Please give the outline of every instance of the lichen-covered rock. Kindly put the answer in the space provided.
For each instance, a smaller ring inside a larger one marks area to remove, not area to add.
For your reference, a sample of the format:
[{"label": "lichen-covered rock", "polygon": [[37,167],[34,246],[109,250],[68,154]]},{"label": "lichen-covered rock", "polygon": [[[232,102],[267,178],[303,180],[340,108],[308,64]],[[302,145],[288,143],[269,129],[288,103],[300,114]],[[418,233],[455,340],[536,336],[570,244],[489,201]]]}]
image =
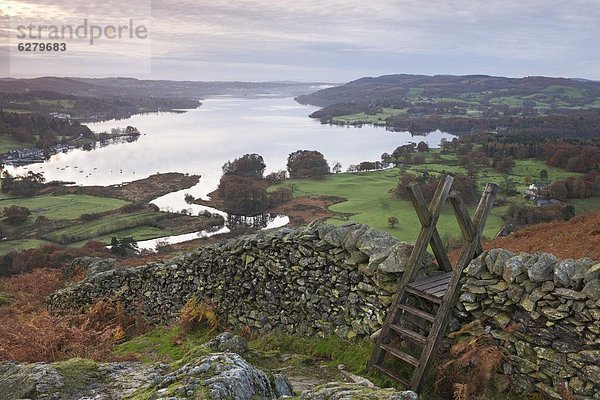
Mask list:
[{"label": "lichen-covered rock", "polygon": [[246,339],[238,335],[236,335],[230,332],[225,332],[220,334],[203,345],[215,351],[222,352],[229,352],[236,353],[242,355],[247,352],[248,348],[248,343]]},{"label": "lichen-covered rock", "polygon": [[97,364],[89,360],[75,359],[52,364],[37,363],[33,364],[0,363],[0,399],[5,400],[30,399],[35,400],[80,400],[84,399],[105,400],[114,400],[128,398],[149,398],[155,400],[175,399],[186,400],[218,400],[223,399],[256,400],[261,399],[270,400],[293,395],[293,389],[284,374],[270,375],[259,370],[234,353],[213,353],[196,359],[170,372],[167,365],[150,365],[134,362]]},{"label": "lichen-covered rock", "polygon": [[74,259],[63,267],[63,272],[66,277],[70,277],[77,272],[82,272],[85,277],[90,277],[99,273],[111,270],[119,266],[118,261],[112,258],[88,257],[79,257]]},{"label": "lichen-covered rock", "polygon": [[[104,298],[115,299],[122,303],[128,312],[141,314],[149,324],[167,323],[177,318],[183,305],[193,296],[213,304],[217,315],[225,325],[235,328],[248,328],[259,331],[268,331],[277,327],[288,333],[308,335],[337,335],[344,338],[367,337],[380,328],[396,290],[397,282],[401,277],[413,246],[399,241],[384,232],[379,232],[363,224],[350,223],[337,227],[315,222],[306,227],[292,229],[288,228],[266,231],[206,246],[164,263],[155,263],[133,268],[111,268],[89,275],[81,282],[58,291],[48,297],[48,309],[55,314],[67,313]],[[430,274],[434,271],[433,259],[429,254],[415,276]]]},{"label": "lichen-covered rock", "polygon": [[89,360],[74,359],[53,364],[37,363],[32,364],[0,363],[0,393],[3,400],[29,399],[34,400],[47,400],[51,399],[70,400],[79,400],[85,398],[100,400],[107,400],[120,399],[136,391],[142,386],[150,384],[161,374],[161,368],[133,362],[121,363],[97,364]]},{"label": "lichen-covered rock", "polygon": [[347,383],[334,382],[319,386],[315,389],[303,392],[300,398],[302,400],[350,400],[361,399],[384,400],[418,400],[418,396],[415,392],[409,391],[398,391],[394,389],[383,389],[375,387],[373,388],[354,383]]},{"label": "lichen-covered rock", "polygon": [[[237,354],[231,353],[214,353],[195,360],[164,376],[159,384],[153,388],[160,397],[175,396],[180,398],[207,399],[213,400],[230,399],[248,400],[253,399],[275,399],[283,395],[293,396],[293,391],[288,381],[280,376],[276,378],[268,375],[250,364]],[[277,386],[271,383],[278,382]]]}]

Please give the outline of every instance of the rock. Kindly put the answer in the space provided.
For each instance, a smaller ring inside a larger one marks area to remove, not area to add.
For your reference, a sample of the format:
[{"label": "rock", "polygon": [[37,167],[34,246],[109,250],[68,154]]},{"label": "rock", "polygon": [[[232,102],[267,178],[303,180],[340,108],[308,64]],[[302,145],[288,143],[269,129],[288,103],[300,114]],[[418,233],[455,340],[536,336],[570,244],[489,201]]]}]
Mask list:
[{"label": "rock", "polygon": [[527,269],[527,273],[529,278],[531,282],[545,282],[553,278],[553,268],[557,261],[557,258],[553,255],[545,253],[538,254],[538,256],[536,261]]},{"label": "rock", "polygon": [[572,278],[575,272],[575,260],[571,259],[566,259],[559,262],[556,266],[554,270],[554,282],[556,286],[568,288],[570,287],[572,282]]},{"label": "rock", "polygon": [[293,388],[291,384],[286,376],[282,374],[273,374],[272,381],[273,389],[277,398],[284,396],[293,396],[294,394]]},{"label": "rock", "polygon": [[[246,400],[263,399],[271,399],[277,395],[267,375],[249,364],[238,355],[229,353],[224,353],[220,354],[212,354],[197,361],[194,363],[208,363],[211,367],[209,372],[214,371],[216,374],[204,380],[202,384],[208,388],[211,400],[232,399]],[[279,378],[280,388],[286,395],[292,393],[288,383]]]},{"label": "rock", "polygon": [[141,387],[152,384],[160,375],[161,368],[133,362],[121,363],[97,364],[89,360],[73,359],[51,364],[38,363],[32,364],[0,363],[0,391],[3,400],[27,399],[50,399],[73,400],[85,398],[104,400],[120,398],[132,394]]},{"label": "rock", "polygon": [[319,386],[311,390],[303,392],[300,398],[302,400],[344,400],[367,399],[390,400],[418,400],[419,398],[415,392],[409,391],[397,391],[393,389],[370,388],[354,383],[346,383],[334,382]]},{"label": "rock", "polygon": [[118,260],[111,258],[89,257],[79,257],[74,259],[63,267],[63,274],[68,278],[72,277],[77,271],[83,272],[86,278],[91,277],[100,273],[108,271],[118,267],[119,265]]},{"label": "rock", "polygon": [[600,298],[600,281],[599,279],[595,279],[587,282],[581,292],[583,294],[592,300],[599,300]]},{"label": "rock", "polygon": [[246,339],[238,335],[236,335],[230,332],[225,332],[212,339],[208,342],[203,345],[215,351],[222,352],[230,352],[239,354],[243,354],[247,352],[248,348],[248,343]]},{"label": "rock", "polygon": [[585,275],[585,282],[589,282],[591,281],[600,279],[600,263],[599,263],[590,267],[586,270]]},{"label": "rock", "polygon": [[[377,267],[378,271],[389,273],[396,273],[403,272],[406,266],[412,250],[413,246],[401,242],[389,248],[389,256]],[[434,257],[427,253],[421,268],[417,269],[424,271],[428,268],[422,268],[432,264]]]},{"label": "rock", "polygon": [[503,269],[502,276],[505,281],[509,283],[513,283],[516,279],[519,276],[526,273],[526,270],[524,265],[522,256],[517,256],[509,259],[505,264]]}]

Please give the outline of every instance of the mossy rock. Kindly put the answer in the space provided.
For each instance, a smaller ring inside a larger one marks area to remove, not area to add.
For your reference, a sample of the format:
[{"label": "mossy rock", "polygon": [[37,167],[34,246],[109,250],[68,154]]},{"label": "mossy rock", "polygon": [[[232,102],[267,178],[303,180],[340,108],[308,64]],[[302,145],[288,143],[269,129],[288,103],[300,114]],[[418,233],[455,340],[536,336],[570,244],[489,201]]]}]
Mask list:
[{"label": "mossy rock", "polygon": [[74,393],[86,389],[93,383],[99,380],[102,380],[102,375],[99,370],[99,365],[95,362],[90,360],[78,358],[75,358],[64,361],[53,363],[54,368],[61,374],[64,384],[64,393]]}]

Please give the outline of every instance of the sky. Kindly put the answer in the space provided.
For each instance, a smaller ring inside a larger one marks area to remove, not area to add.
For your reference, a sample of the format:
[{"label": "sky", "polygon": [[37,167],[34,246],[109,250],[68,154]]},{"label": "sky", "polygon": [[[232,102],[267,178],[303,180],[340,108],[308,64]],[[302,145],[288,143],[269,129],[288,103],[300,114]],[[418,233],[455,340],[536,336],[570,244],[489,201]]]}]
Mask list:
[{"label": "sky", "polygon": [[[169,1],[149,0],[0,0],[0,76],[21,77],[46,76],[128,76],[146,79],[193,80],[242,80],[246,81],[289,80],[331,82],[344,82],[362,77],[401,73],[427,74],[482,74],[515,77],[538,75],[600,80],[600,0],[506,0],[502,1],[458,0],[330,0],[173,0]],[[102,28],[128,24],[130,20],[147,30],[147,37],[98,38],[92,46],[88,39],[66,38],[66,51],[28,53],[18,50],[18,44],[37,41],[29,37],[18,39],[18,26],[68,25],[76,28],[85,20]]]}]

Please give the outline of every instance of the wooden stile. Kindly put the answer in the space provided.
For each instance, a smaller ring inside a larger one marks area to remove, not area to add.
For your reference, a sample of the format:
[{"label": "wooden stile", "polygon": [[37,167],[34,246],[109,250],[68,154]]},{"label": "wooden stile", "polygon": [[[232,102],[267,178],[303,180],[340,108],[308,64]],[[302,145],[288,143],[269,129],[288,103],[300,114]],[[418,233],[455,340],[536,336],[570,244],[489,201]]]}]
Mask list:
[{"label": "wooden stile", "polygon": [[[408,187],[411,198],[422,227],[400,282],[395,296],[369,362],[369,366],[400,382],[412,390],[419,392],[426,372],[446,330],[451,313],[459,295],[460,281],[464,269],[470,261],[482,252],[481,239],[484,226],[494,202],[498,187],[494,184],[488,184],[480,200],[472,221],[458,191],[450,191],[453,180],[451,176],[443,175],[431,202],[428,207],[417,184],[412,184]],[[461,250],[458,261],[453,268],[436,227],[438,219],[447,198],[449,199],[465,243]],[[435,276],[413,281],[416,270],[422,265],[429,244],[439,265],[445,272]],[[388,355],[414,368],[410,380],[401,376],[383,363]],[[424,334],[402,324],[404,315],[409,315],[430,323],[429,333]],[[421,347],[420,355],[410,354],[394,345],[394,339],[402,339],[416,345],[411,348]],[[438,308],[434,313],[422,309],[418,306],[406,302],[411,296],[419,300],[420,304],[429,304],[431,309]]]}]

